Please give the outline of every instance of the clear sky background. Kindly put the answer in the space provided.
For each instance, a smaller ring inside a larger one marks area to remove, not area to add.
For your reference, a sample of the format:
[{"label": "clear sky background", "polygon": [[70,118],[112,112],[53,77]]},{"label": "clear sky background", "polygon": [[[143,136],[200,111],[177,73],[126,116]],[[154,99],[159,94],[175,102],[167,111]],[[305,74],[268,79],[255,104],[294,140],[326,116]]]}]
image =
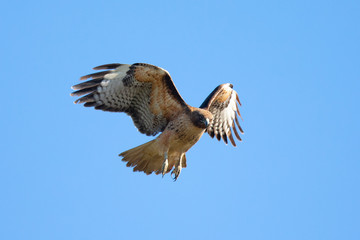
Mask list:
[{"label": "clear sky background", "polygon": [[[360,46],[360,1],[134,1],[65,1],[9,1],[2,3],[0,22],[1,117],[0,206],[0,239],[214,239],[279,240],[360,239],[360,144],[359,140]],[[188,166],[175,183],[171,178],[132,172],[117,155],[121,152],[153,139],[138,133],[128,115],[98,111],[73,104],[70,86],[79,83],[79,77],[92,72],[92,67],[113,62],[126,63],[145,62],[160,66],[169,71],[181,95],[190,105],[198,106],[218,84],[231,82],[242,100],[243,140],[236,148],[205,136],[187,153]]]}]

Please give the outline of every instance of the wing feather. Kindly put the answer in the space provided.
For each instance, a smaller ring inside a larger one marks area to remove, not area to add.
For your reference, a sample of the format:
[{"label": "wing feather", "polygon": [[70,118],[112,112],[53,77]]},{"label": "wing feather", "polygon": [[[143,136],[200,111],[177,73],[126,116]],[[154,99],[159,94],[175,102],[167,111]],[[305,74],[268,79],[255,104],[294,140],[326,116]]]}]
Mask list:
[{"label": "wing feather", "polygon": [[107,64],[98,66],[93,68],[93,70],[97,70],[108,69],[113,69],[117,68],[122,65],[127,65],[125,64],[114,63],[112,64]]},{"label": "wing feather", "polygon": [[89,80],[79,84],[74,85],[72,89],[76,90],[70,95],[75,96],[82,96],[74,102],[77,103],[84,103],[84,107],[93,107],[100,110],[118,112],[124,112],[131,116],[135,125],[141,133],[148,135],[155,135],[159,132],[163,131],[168,123],[184,110],[189,108],[178,92],[168,72],[161,68],[148,64],[142,63],[138,63],[131,65],[114,63],[98,66],[93,69],[98,70],[106,69],[106,70],[86,75],[80,78],[80,80]]},{"label": "wing feather", "polygon": [[231,84],[222,84],[215,88],[209,96],[205,100],[200,107],[209,111],[213,114],[213,119],[207,129],[208,134],[213,138],[215,136],[218,140],[222,139],[227,144],[229,139],[232,145],[237,146],[232,135],[232,130],[234,133],[236,138],[240,141],[242,141],[240,137],[236,128],[238,128],[241,133],[244,133],[239,123],[237,115],[241,117],[238,105],[242,106],[241,105],[238,95]]},{"label": "wing feather", "polygon": [[103,78],[106,74],[110,73],[112,71],[103,71],[99,72],[86,75],[81,77],[80,80],[86,80],[90,78],[95,79]]}]

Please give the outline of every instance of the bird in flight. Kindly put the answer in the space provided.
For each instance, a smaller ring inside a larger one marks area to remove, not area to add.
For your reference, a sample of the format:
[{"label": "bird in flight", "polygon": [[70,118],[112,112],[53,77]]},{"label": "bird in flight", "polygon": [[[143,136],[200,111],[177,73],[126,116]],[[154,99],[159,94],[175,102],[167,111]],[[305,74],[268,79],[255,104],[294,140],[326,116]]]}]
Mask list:
[{"label": "bird in flight", "polygon": [[200,139],[205,131],[213,138],[221,139],[227,144],[229,140],[234,147],[236,144],[233,135],[241,141],[237,128],[243,133],[237,116],[241,116],[237,104],[241,105],[238,95],[230,83],[221,84],[212,91],[199,108],[188,105],[180,95],[167,71],[159,67],[145,63],[125,64],[114,63],[103,65],[93,68],[95,70],[104,70],[84,76],[79,79],[88,81],[72,86],[72,96],[82,96],[73,103],[84,103],[84,107],[92,107],[105,111],[124,112],[131,117],[135,125],[140,132],[149,136],[154,136],[161,132],[155,139],[139,146],[126,151],[119,154],[126,163],[126,167],[133,167],[133,171],[139,171],[149,174],[154,173],[164,175],[172,170],[171,175],[176,182],[182,169],[186,167],[186,152]]}]

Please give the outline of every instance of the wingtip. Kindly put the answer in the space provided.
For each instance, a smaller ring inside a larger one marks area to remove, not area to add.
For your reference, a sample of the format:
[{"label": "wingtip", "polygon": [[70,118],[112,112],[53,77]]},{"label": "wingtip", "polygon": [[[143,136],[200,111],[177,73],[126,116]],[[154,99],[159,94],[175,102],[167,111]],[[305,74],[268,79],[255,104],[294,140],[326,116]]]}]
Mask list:
[{"label": "wingtip", "polygon": [[239,98],[237,94],[236,95],[236,99],[240,106],[242,106],[242,105]]},{"label": "wingtip", "polygon": [[108,69],[114,69],[124,64],[115,63],[111,63],[113,64],[106,64],[94,67],[93,66],[93,70],[97,70]]},{"label": "wingtip", "polygon": [[87,79],[91,77],[88,75],[84,75],[86,76],[82,76],[78,79],[82,81]]}]

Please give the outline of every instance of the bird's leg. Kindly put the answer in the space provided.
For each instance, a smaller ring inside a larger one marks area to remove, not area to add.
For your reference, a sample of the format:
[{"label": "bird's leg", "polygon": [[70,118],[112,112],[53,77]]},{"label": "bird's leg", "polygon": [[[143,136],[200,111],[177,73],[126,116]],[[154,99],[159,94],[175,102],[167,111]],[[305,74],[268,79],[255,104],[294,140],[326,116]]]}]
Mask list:
[{"label": "bird's leg", "polygon": [[168,162],[168,152],[165,152],[164,157],[164,163],[163,161],[161,172],[162,170],[162,177],[166,174],[168,167],[169,163]]},{"label": "bird's leg", "polygon": [[[184,154],[181,154],[181,155],[174,169],[171,173],[171,177],[172,176],[174,181],[176,181],[180,174],[182,169],[182,161]],[[173,175],[174,173],[174,177]]]}]

